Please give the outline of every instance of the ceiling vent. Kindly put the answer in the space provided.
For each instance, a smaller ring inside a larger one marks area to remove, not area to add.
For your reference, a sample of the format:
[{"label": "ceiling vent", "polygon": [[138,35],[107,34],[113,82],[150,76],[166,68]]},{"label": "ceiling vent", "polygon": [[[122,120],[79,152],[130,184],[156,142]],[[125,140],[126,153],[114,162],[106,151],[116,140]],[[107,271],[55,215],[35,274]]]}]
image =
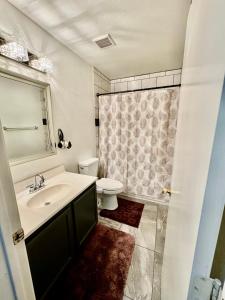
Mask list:
[{"label": "ceiling vent", "polygon": [[113,39],[110,34],[105,34],[107,35],[100,36],[94,39],[93,42],[94,42],[101,48],[112,47],[110,46],[116,45],[115,41]]}]

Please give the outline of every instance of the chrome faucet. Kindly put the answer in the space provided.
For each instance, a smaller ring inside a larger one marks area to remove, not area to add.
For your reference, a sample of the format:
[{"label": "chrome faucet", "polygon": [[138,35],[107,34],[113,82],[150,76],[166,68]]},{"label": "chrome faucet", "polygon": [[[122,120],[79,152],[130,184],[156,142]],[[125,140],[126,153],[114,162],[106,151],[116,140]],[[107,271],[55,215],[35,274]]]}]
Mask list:
[{"label": "chrome faucet", "polygon": [[[36,174],[34,178],[34,184],[29,185],[27,186],[29,189],[29,193],[33,193],[41,189],[45,186],[45,179],[43,175],[37,174]],[[39,183],[37,180],[38,176],[40,178]]]}]

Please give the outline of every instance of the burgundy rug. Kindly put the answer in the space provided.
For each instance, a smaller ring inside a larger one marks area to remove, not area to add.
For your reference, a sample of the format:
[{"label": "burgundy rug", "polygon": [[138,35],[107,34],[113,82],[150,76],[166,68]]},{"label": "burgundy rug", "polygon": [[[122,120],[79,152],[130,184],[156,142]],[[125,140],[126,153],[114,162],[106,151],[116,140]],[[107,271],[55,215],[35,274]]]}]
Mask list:
[{"label": "burgundy rug", "polygon": [[60,290],[55,294],[54,299],[67,300],[123,300],[123,293],[134,248],[134,238],[130,235],[114,229],[112,229],[101,224],[98,224],[89,237],[77,262],[72,263],[66,273],[66,277],[62,281]]},{"label": "burgundy rug", "polygon": [[101,210],[100,215],[100,216],[112,219],[113,220],[138,228],[142,214],[143,208],[144,208],[144,204],[139,203],[128,200],[123,199],[118,197],[118,208],[115,210],[109,210],[105,209]]}]

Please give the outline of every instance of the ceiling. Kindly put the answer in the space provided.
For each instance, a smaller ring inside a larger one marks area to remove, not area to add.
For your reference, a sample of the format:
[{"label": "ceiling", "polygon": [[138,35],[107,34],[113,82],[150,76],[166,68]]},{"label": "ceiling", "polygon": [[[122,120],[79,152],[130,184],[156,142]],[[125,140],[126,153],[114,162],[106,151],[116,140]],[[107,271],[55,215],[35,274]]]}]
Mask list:
[{"label": "ceiling", "polygon": [[[11,3],[56,38],[89,63],[94,66],[111,79],[124,77],[179,68],[182,66],[185,35],[187,17],[191,0],[63,0],[10,0]],[[97,37],[110,32],[117,45],[109,48],[101,49],[91,40]]]}]

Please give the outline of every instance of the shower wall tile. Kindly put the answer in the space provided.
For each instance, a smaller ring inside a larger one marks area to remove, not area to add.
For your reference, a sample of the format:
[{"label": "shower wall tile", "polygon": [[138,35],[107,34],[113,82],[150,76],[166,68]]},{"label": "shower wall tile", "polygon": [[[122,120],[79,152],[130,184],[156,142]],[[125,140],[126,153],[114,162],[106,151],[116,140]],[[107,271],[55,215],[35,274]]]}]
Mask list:
[{"label": "shower wall tile", "polygon": [[141,80],[132,80],[134,81],[129,81],[128,84],[128,89],[127,90],[141,89]]},{"label": "shower wall tile", "polygon": [[[94,69],[94,97],[95,103],[94,101],[95,109],[95,118],[98,119],[99,117],[99,112],[98,97],[95,95],[98,93],[103,93],[110,92],[111,88],[111,84],[109,79],[103,74],[95,68]],[[100,128],[96,127],[96,155],[98,155],[99,147],[99,129]]]},{"label": "shower wall tile", "polygon": [[123,78],[119,80],[122,82],[127,81],[131,81],[135,80],[135,77],[126,77],[128,78]]},{"label": "shower wall tile", "polygon": [[115,83],[114,87],[114,91],[117,92],[127,90],[127,82],[117,82],[119,83]]},{"label": "shower wall tile", "polygon": [[178,69],[174,70],[166,71],[166,75],[172,75],[181,74],[181,69]]},{"label": "shower wall tile", "polygon": [[141,75],[137,76],[136,75],[134,79],[136,80],[140,80],[149,78],[149,74],[145,74],[147,75]]},{"label": "shower wall tile", "polygon": [[180,84],[181,80],[181,77],[182,69],[177,69],[173,70],[165,71],[162,72],[152,73],[141,75],[123,78],[111,80],[111,92],[117,92],[131,90],[138,89],[142,89],[158,87],[166,85]]},{"label": "shower wall tile", "polygon": [[142,87],[143,89],[156,87],[157,82],[156,78],[151,78],[147,79],[143,79],[142,82]]},{"label": "shower wall tile", "polygon": [[157,78],[157,87],[164,86],[174,85],[173,84],[173,82],[174,76],[172,75],[168,76],[164,76],[160,77]]},{"label": "shower wall tile", "polygon": [[174,84],[180,84],[181,82],[181,74],[176,74],[178,75],[174,75]]},{"label": "shower wall tile", "polygon": [[150,74],[150,77],[159,77],[167,75],[166,74],[166,73],[164,70],[163,72],[153,73]]}]

